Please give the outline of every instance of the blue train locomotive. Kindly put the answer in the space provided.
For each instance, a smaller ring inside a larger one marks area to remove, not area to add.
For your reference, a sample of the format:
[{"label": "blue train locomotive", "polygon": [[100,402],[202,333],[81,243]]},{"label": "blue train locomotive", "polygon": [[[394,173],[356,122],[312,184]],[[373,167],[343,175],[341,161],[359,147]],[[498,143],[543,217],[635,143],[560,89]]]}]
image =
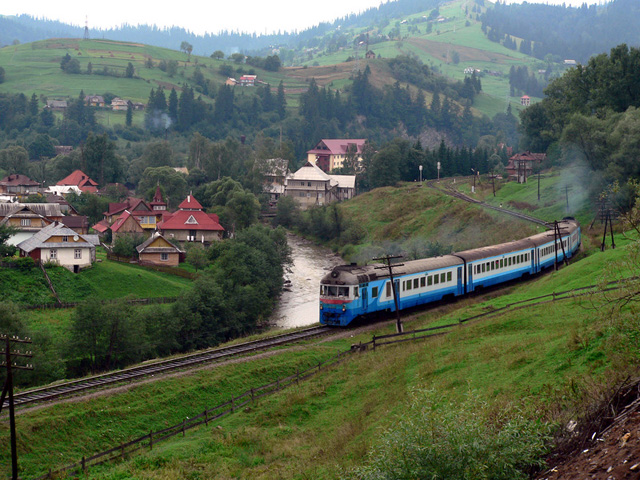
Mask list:
[{"label": "blue train locomotive", "polygon": [[[562,260],[570,257],[580,248],[581,236],[579,223],[575,219],[568,217],[558,223],[559,236],[552,231],[541,233],[516,241],[464,251],[448,255],[405,262],[399,269],[403,272],[394,278],[400,310],[452,297],[464,295],[480,288],[492,286],[528,275],[534,275]],[[322,279],[320,287],[320,322],[327,325],[346,326],[357,317],[380,311],[395,311],[393,291],[390,281],[382,264],[372,264],[367,266],[347,265],[337,266]]]}]

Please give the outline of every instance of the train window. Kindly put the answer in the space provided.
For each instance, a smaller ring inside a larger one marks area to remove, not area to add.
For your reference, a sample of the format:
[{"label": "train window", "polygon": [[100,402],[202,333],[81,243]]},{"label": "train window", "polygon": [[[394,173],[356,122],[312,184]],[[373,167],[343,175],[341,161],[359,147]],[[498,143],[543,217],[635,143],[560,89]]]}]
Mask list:
[{"label": "train window", "polygon": [[473,272],[473,266],[471,265],[469,265],[469,276],[471,276]]},{"label": "train window", "polygon": [[326,292],[324,293],[328,296],[337,296],[337,287],[333,286],[328,286]]},{"label": "train window", "polygon": [[387,282],[386,283],[386,295],[387,297],[391,297],[392,295],[391,282],[389,281]]},{"label": "train window", "polygon": [[500,261],[500,268],[503,268],[504,266],[504,261],[502,258]]},{"label": "train window", "polygon": [[439,275],[437,274],[435,275],[434,276],[434,284],[438,284],[439,282]]},{"label": "train window", "polygon": [[512,264],[512,257],[509,257],[508,260],[508,266],[511,266]]},{"label": "train window", "polygon": [[495,270],[496,266],[496,262],[494,261],[492,261],[491,264],[491,270]]},{"label": "train window", "polygon": [[426,277],[421,277],[420,280],[420,287],[425,287],[426,285]]},{"label": "train window", "polygon": [[378,287],[373,287],[372,290],[372,298],[377,298],[378,296]]},{"label": "train window", "polygon": [[349,295],[349,287],[338,287],[338,296],[344,297],[348,297]]},{"label": "train window", "polygon": [[359,289],[356,285],[354,288],[354,297],[359,297]]},{"label": "train window", "polygon": [[452,272],[448,271],[450,272],[447,272],[447,281],[451,281],[452,279]]},{"label": "train window", "polygon": [[440,275],[440,279],[441,283],[444,283],[445,281],[445,273],[443,273]]},{"label": "train window", "polygon": [[419,288],[419,279],[417,278],[416,277],[413,281],[413,288],[415,289]]},{"label": "train window", "polygon": [[433,277],[432,276],[428,276],[427,279],[427,285],[430,286],[431,286],[433,282],[432,281]]},{"label": "train window", "polygon": [[411,290],[412,286],[412,281],[410,280],[409,279],[406,283],[406,290]]}]

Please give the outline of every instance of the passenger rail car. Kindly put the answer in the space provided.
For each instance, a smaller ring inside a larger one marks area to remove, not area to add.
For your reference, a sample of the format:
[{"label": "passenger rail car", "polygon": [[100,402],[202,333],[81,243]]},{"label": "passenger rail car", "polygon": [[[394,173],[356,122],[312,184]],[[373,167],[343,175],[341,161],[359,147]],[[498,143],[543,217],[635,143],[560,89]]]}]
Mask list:
[{"label": "passenger rail car", "polygon": [[[580,226],[574,218],[565,218],[559,225],[561,234],[559,238],[549,231],[519,240],[497,245],[479,248],[437,257],[404,262],[401,271],[394,279],[400,310],[440,300],[446,297],[461,296],[481,288],[495,285],[528,275],[534,275],[555,264],[557,254],[558,262],[570,257],[581,247]],[[322,279],[320,287],[320,323],[329,325],[346,326],[357,317],[384,310],[395,311],[391,283],[382,264],[373,264],[368,266],[347,265],[337,266]]]}]

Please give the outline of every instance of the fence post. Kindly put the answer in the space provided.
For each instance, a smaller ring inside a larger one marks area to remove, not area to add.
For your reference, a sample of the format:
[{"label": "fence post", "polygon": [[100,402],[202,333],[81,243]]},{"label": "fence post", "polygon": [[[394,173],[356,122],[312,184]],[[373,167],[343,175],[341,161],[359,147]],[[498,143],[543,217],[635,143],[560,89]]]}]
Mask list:
[{"label": "fence post", "polygon": [[184,438],[185,435],[185,425],[186,419],[183,419],[182,426],[182,432]]},{"label": "fence post", "polygon": [[235,410],[234,399],[232,396],[231,403],[231,412],[234,412]]},{"label": "fence post", "polygon": [[374,334],[372,341],[373,345],[373,349],[375,352],[376,346],[376,336]]},{"label": "fence post", "polygon": [[280,390],[280,383],[278,378],[277,381],[276,390]]},{"label": "fence post", "polygon": [[124,445],[125,444],[121,443],[121,458],[123,461],[124,457]]},{"label": "fence post", "polygon": [[205,407],[204,414],[205,422],[205,426],[208,426],[208,415],[207,410]]},{"label": "fence post", "polygon": [[153,446],[153,431],[151,430],[149,435],[150,441],[149,446],[150,444],[150,450],[152,450]]},{"label": "fence post", "polygon": [[84,473],[86,473],[86,463],[85,458],[83,455],[81,462],[81,466],[83,474]]},{"label": "fence post", "polygon": [[52,469],[50,468],[48,473],[47,478],[50,478],[48,479],[52,478]]},{"label": "fence post", "polygon": [[297,368],[296,371],[296,384],[299,384],[299,368]]},{"label": "fence post", "polygon": [[251,391],[251,401],[254,402],[254,391],[253,386],[250,391]]}]

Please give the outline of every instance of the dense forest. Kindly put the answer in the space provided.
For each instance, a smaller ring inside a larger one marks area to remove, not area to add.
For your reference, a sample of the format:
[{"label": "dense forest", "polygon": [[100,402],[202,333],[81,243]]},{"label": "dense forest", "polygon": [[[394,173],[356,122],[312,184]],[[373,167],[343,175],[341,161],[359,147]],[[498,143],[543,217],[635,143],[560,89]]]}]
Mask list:
[{"label": "dense forest", "polygon": [[604,53],[614,45],[625,43],[632,45],[640,45],[640,33],[636,27],[640,21],[640,4],[635,0],[615,0],[602,6],[583,4],[579,7],[549,5],[541,3],[502,3],[498,1],[493,8],[488,8],[481,16],[483,30],[490,40],[503,43],[514,50],[517,43],[511,36],[524,40],[519,43],[519,50],[543,60],[548,55],[555,56],[559,59],[572,59],[584,63],[593,55]]}]

